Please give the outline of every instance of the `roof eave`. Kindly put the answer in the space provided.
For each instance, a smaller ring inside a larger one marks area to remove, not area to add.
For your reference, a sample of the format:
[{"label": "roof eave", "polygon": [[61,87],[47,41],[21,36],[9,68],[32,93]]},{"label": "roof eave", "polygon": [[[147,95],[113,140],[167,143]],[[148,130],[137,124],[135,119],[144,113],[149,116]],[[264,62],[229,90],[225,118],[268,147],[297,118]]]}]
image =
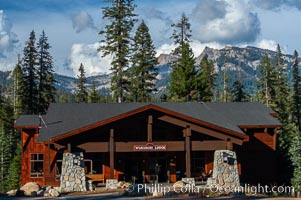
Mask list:
[{"label": "roof eave", "polygon": [[[230,135],[233,136],[243,139],[243,141],[247,141],[249,140],[249,136],[239,132],[215,125],[189,116],[176,112],[170,110],[153,104],[149,104],[142,107],[133,110],[114,117],[95,123],[81,128],[64,133],[58,136],[53,137],[48,141],[54,142],[71,136],[76,135],[85,131],[91,130],[91,129],[111,123],[117,121],[126,117],[131,116],[136,114],[147,110],[152,109],[183,119],[206,127],[220,131],[221,131]],[[46,143],[48,142],[47,140]]]},{"label": "roof eave", "polygon": [[37,129],[42,128],[40,126],[36,125],[18,125],[13,127],[16,129]]}]

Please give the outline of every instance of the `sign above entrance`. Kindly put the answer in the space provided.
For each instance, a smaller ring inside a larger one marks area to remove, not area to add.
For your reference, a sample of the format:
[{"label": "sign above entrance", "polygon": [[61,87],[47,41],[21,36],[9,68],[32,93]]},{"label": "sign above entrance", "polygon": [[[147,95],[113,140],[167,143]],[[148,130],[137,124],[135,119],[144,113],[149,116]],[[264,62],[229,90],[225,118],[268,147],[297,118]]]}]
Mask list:
[{"label": "sign above entrance", "polygon": [[150,143],[146,143],[144,146],[144,144],[138,145],[134,145],[133,148],[134,151],[166,151],[167,149],[167,145],[157,144]]}]

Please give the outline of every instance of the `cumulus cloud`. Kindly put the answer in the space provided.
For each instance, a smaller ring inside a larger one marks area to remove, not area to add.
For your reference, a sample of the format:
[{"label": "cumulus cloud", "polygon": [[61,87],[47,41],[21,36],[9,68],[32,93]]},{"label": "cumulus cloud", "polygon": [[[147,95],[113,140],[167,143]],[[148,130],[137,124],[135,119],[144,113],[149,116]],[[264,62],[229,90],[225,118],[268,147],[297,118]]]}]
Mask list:
[{"label": "cumulus cloud", "polygon": [[112,60],[113,59],[109,56],[102,58],[100,52],[99,54],[97,50],[99,47],[99,43],[95,43],[93,44],[73,44],[71,48],[70,63],[72,69],[75,75],[79,74],[78,73],[78,69],[81,63],[84,65],[86,76],[90,76],[109,72],[110,68],[110,64]]},{"label": "cumulus cloud", "polygon": [[176,45],[172,44],[164,44],[160,46],[156,51],[156,56],[158,57],[162,54],[169,54],[173,51],[172,50],[176,48]]},{"label": "cumulus cloud", "polygon": [[93,18],[87,12],[83,11],[79,12],[79,13],[72,16],[72,25],[76,32],[79,33],[82,31],[90,28],[91,29],[96,29],[95,25],[94,24]]},{"label": "cumulus cloud", "polygon": [[156,46],[165,43],[167,39],[169,39],[170,36],[172,32],[171,25],[173,22],[169,15],[165,12],[163,12],[155,8],[150,8],[146,9],[142,9],[141,12],[146,23],[149,28],[153,41]]},{"label": "cumulus cloud", "polygon": [[191,43],[191,47],[193,51],[193,52],[196,57],[200,55],[206,47],[209,47],[215,49],[221,49],[225,47],[224,45],[216,42],[202,43],[198,41],[194,41]]},{"label": "cumulus cloud", "polygon": [[[206,47],[208,47],[216,49],[220,49],[224,48],[224,45],[220,44],[216,42],[204,43],[202,43],[198,41],[192,41],[190,45],[193,52],[195,56],[196,57],[200,55]],[[163,44],[156,50],[157,54],[156,56],[158,57],[161,54],[170,54],[176,47],[176,45],[172,44]]]},{"label": "cumulus cloud", "polygon": [[259,48],[266,49],[270,50],[275,51],[277,46],[277,42],[273,40],[263,39],[261,40],[256,42],[255,45],[255,46]]},{"label": "cumulus cloud", "polygon": [[226,12],[227,3],[224,1],[206,0],[199,1],[199,2],[194,9],[193,7],[192,14],[192,16],[201,23],[206,23],[209,21],[220,18],[224,18],[226,14],[227,10]]},{"label": "cumulus cloud", "polygon": [[[198,40],[203,43],[216,42],[226,44],[237,44],[245,42],[252,42],[256,40],[260,32],[260,22],[258,17],[256,13],[250,11],[250,6],[247,1],[241,1],[231,0],[227,1],[211,0],[209,1],[202,1],[193,9],[192,16],[193,25],[192,28],[194,39]],[[199,12],[203,12],[208,4],[209,9],[203,14],[198,14]],[[221,13],[217,14],[215,13],[218,9]],[[217,8],[213,8],[216,3],[218,6]],[[203,19],[199,17],[205,17]]]},{"label": "cumulus cloud", "polygon": [[12,25],[7,18],[3,10],[0,10],[0,57],[5,58],[7,57],[7,53],[12,52],[17,46],[19,42],[16,34],[12,32]]}]

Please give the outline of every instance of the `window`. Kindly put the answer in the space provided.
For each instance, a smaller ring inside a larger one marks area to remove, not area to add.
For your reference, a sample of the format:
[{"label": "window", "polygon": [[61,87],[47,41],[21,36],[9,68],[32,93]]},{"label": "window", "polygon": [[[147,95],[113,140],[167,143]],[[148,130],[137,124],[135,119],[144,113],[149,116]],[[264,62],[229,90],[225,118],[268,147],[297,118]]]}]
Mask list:
[{"label": "window", "polygon": [[31,154],[30,161],[30,169],[31,169],[30,173],[30,177],[33,178],[38,178],[43,177],[43,154],[39,153],[35,154]]},{"label": "window", "polygon": [[62,160],[57,160],[56,163],[56,180],[59,181],[61,176],[61,173],[62,169],[61,171],[62,167]]}]

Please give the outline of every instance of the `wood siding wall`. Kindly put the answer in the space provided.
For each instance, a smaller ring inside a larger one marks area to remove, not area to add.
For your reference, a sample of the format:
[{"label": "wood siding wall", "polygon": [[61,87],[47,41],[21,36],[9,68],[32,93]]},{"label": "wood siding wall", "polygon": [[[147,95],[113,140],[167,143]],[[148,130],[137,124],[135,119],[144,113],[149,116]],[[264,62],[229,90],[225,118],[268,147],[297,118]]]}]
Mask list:
[{"label": "wood siding wall", "polygon": [[[35,182],[41,185],[42,186],[49,185],[58,186],[59,182],[55,180],[55,172],[56,174],[55,165],[55,161],[56,151],[52,149],[48,149],[47,145],[36,143],[37,137],[38,139],[38,134],[36,129],[24,129],[21,136],[22,138],[22,158],[21,185],[23,185],[27,183],[28,182]],[[34,153],[39,153],[43,154],[43,177],[35,178],[30,177],[30,172],[31,166],[30,162],[31,158],[30,159],[31,154],[36,154]]]},{"label": "wood siding wall", "polygon": [[242,146],[235,149],[237,153],[239,163],[241,163],[241,179],[248,183],[253,184],[259,183],[264,184],[277,183],[277,163],[275,147],[276,147],[276,137],[272,130],[266,132],[263,130],[255,130],[249,134],[250,137],[250,141],[246,143]]}]

